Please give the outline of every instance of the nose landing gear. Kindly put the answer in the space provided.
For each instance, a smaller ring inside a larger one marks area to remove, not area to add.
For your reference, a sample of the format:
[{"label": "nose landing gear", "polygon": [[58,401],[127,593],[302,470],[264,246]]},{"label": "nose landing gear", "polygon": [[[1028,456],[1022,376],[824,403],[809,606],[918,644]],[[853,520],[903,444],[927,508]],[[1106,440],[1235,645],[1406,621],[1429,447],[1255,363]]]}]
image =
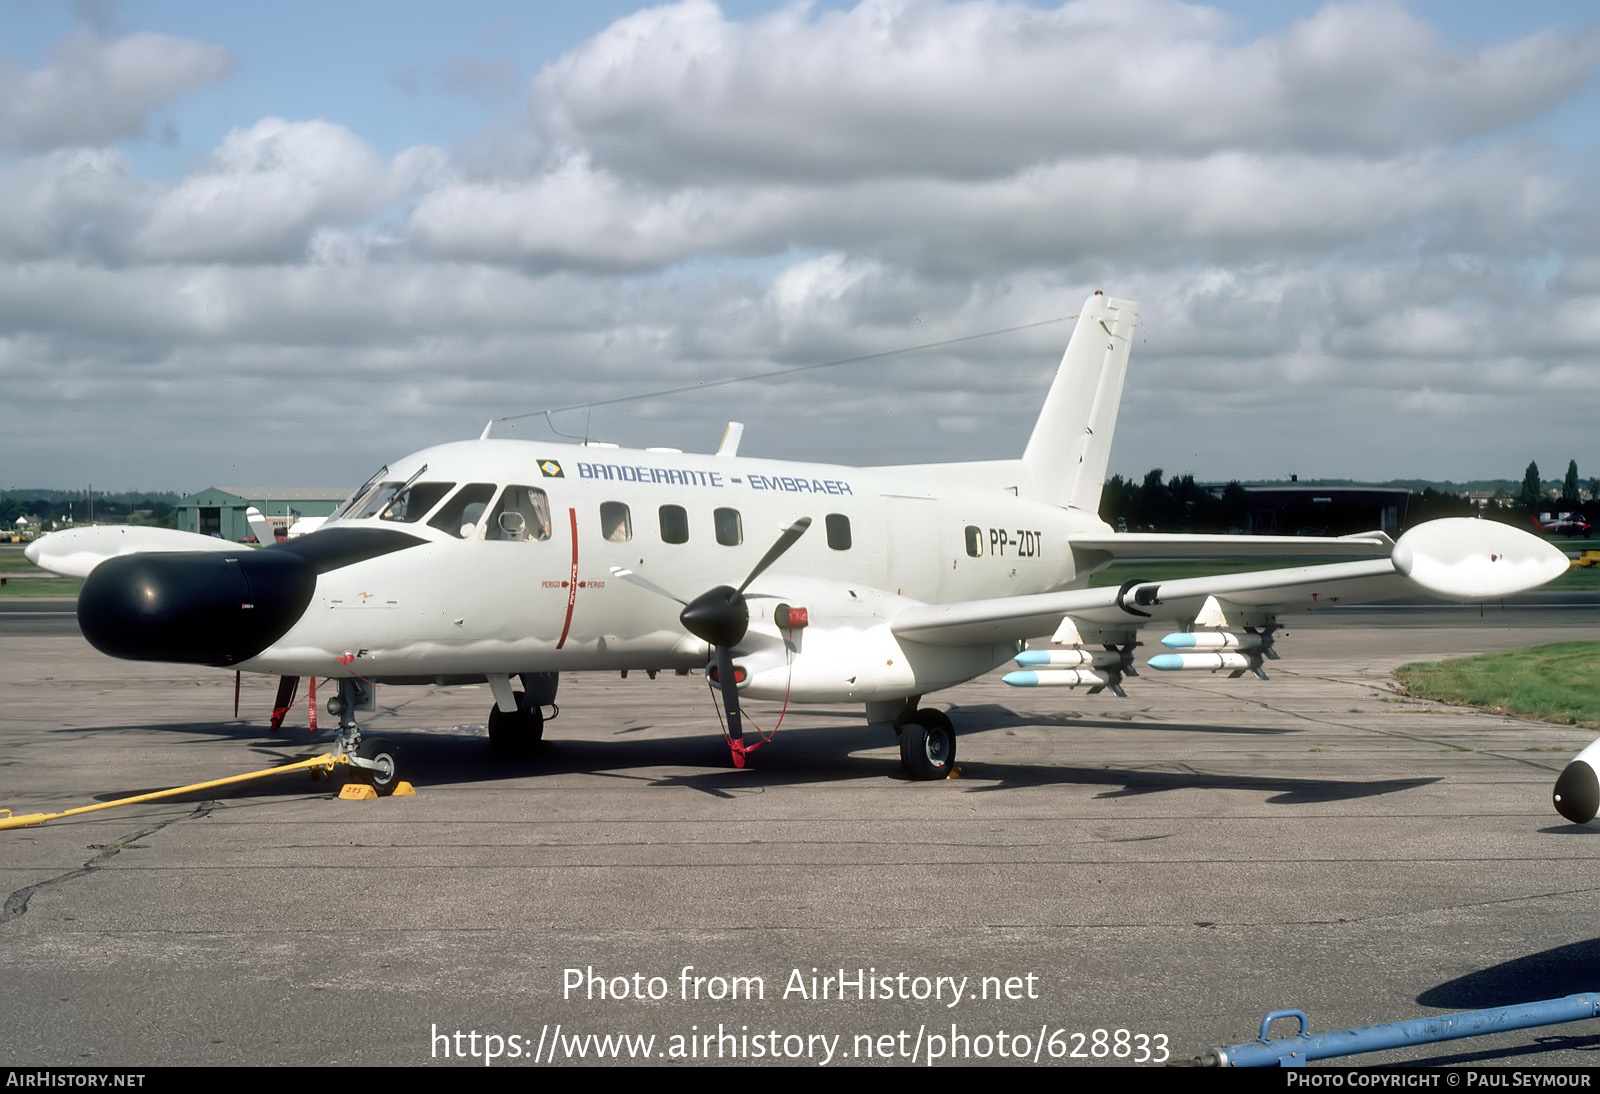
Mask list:
[{"label": "nose landing gear", "polygon": [[[359,678],[340,678],[337,693],[328,700],[327,711],[339,720],[334,752],[346,756],[349,770],[381,796],[393,795],[403,784],[398,751],[392,742],[380,737],[363,738],[355,715],[358,710],[374,710],[376,706],[374,685],[369,681]],[[340,768],[330,766],[325,777],[333,779]]]}]

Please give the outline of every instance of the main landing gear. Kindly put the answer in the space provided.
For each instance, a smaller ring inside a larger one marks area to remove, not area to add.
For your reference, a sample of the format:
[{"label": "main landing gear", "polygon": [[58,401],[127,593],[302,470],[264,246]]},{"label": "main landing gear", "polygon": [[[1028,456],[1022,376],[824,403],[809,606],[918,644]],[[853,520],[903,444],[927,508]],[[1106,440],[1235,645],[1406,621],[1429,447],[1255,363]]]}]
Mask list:
[{"label": "main landing gear", "polygon": [[514,690],[518,710],[511,713],[502,712],[497,705],[491,708],[486,722],[492,748],[498,753],[508,756],[525,756],[531,754],[542,739],[544,724],[543,713],[538,706],[528,706],[525,691]]},{"label": "main landing gear", "polygon": [[510,687],[509,677],[490,677],[490,683],[496,694],[497,703],[490,710],[487,720],[488,733],[492,747],[499,754],[511,757],[524,757],[533,753],[542,739],[546,719],[543,712],[544,707],[551,707],[550,721],[559,715],[559,709],[554,702],[559,678],[555,672],[519,674],[524,689],[510,691],[517,708],[509,713],[500,709],[499,696]]},{"label": "main landing gear", "polygon": [[899,738],[901,761],[908,774],[915,780],[931,780],[948,778],[953,771],[956,752],[956,734],[951,720],[941,711],[930,708],[920,708],[908,720],[895,728]]}]

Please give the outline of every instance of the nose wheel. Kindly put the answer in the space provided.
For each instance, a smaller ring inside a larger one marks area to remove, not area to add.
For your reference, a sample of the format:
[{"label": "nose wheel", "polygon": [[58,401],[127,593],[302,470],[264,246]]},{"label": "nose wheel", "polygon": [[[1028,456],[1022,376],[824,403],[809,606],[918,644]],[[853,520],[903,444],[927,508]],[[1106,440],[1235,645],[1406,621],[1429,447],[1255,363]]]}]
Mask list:
[{"label": "nose wheel", "polygon": [[362,778],[372,786],[379,796],[392,795],[400,782],[400,766],[397,748],[389,741],[381,737],[364,738],[358,746],[355,756],[357,762],[354,766]]}]

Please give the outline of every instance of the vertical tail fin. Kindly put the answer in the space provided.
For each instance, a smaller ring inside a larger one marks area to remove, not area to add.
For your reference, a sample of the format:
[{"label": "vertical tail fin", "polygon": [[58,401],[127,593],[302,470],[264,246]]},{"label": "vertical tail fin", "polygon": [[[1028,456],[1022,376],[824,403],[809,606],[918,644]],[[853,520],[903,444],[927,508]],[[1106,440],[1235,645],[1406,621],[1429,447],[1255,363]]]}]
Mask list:
[{"label": "vertical tail fin", "polygon": [[1086,301],[1022,458],[1035,500],[1092,511],[1097,510],[1108,462],[1138,310],[1136,302],[1108,298],[1097,292]]}]

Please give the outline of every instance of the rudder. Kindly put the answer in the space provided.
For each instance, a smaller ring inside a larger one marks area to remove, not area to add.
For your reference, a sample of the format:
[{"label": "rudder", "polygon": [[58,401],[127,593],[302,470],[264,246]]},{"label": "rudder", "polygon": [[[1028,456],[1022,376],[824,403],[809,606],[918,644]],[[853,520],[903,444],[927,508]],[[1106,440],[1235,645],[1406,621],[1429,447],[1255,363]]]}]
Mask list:
[{"label": "rudder", "polygon": [[1136,302],[1108,298],[1098,291],[1086,301],[1022,458],[1035,500],[1096,512],[1108,462],[1138,310]]}]

